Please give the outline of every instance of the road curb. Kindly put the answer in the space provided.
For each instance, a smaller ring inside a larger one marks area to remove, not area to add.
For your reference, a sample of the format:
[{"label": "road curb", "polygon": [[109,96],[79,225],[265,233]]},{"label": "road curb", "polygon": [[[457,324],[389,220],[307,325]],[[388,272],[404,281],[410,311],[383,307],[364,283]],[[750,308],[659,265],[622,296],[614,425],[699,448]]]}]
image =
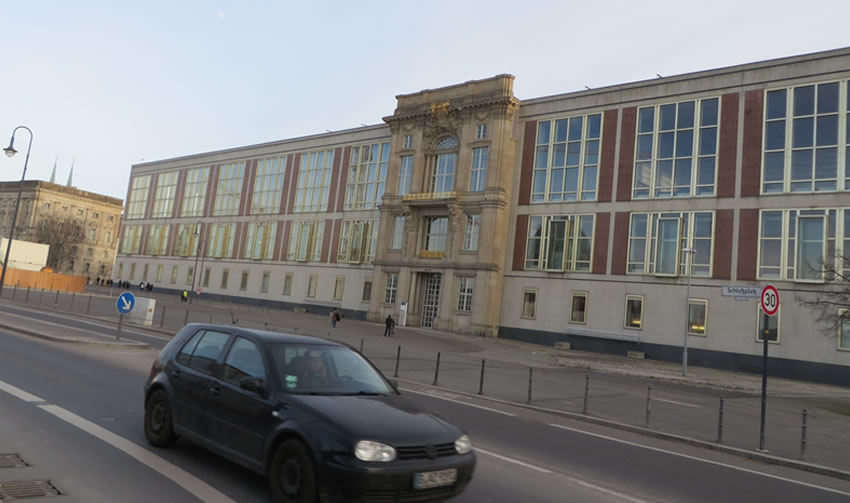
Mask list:
[{"label": "road curb", "polygon": [[[109,323],[117,326],[118,322],[117,319],[107,318],[56,309],[56,310],[39,306],[34,306],[24,303],[3,299],[3,302],[18,306],[41,311],[67,315],[78,318]],[[149,327],[125,321],[123,325],[159,334],[173,336],[175,332],[157,328]]]},{"label": "road curb", "polygon": [[597,417],[561,410],[542,407],[490,397],[482,395],[435,386],[398,378],[393,378],[399,382],[452,393],[463,396],[540,412],[550,413],[571,419],[599,425],[661,439],[674,441],[710,450],[734,455],[774,465],[787,467],[840,479],[845,480],[850,480],[850,472],[825,466],[759,452],[691,438],[679,435],[668,433]]},{"label": "road curb", "polygon": [[108,341],[86,340],[71,338],[58,337],[26,329],[11,325],[0,323],[0,329],[5,329],[28,336],[34,337],[53,342],[94,346],[101,347],[139,350],[146,350],[152,348],[147,343],[131,343],[119,341]]}]

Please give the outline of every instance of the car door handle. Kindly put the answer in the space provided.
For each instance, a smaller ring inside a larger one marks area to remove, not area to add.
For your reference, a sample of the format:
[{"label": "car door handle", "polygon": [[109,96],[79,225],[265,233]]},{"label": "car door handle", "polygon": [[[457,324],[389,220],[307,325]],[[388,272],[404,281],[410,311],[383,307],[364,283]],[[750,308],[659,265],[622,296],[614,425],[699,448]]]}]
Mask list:
[{"label": "car door handle", "polygon": [[221,388],[217,385],[213,385],[209,390],[211,394],[216,396],[220,395],[221,391]]},{"label": "car door handle", "polygon": [[171,374],[173,378],[177,379],[180,378],[181,374],[182,373],[178,370],[173,370]]}]

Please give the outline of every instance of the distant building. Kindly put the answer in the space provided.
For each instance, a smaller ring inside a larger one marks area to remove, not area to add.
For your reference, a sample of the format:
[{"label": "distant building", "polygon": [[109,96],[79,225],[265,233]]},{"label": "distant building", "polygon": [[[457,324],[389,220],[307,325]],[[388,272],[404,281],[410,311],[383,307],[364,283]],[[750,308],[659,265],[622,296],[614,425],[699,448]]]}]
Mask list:
[{"label": "distant building", "polygon": [[[40,271],[46,266],[49,252],[49,245],[13,239],[8,264],[9,269],[16,269],[30,271]],[[5,256],[8,239],[4,237],[0,239],[0,266]]]},{"label": "distant building", "polygon": [[[57,272],[92,277],[111,277],[115,257],[123,202],[119,199],[44,181],[24,181],[21,201],[14,239],[17,240],[48,244],[50,249],[46,263]],[[0,236],[8,237],[18,192],[21,182],[0,182]],[[15,242],[11,250],[15,253]]]}]

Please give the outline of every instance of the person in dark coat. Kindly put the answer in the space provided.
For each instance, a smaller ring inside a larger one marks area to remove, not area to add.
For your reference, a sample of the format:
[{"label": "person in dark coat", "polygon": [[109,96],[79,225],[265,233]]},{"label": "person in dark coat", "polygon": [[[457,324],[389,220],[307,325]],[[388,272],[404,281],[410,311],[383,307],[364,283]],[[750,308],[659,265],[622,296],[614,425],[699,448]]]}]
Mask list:
[{"label": "person in dark coat", "polygon": [[395,322],[391,316],[392,315],[388,315],[385,321],[385,329],[384,336],[391,337],[394,329]]}]

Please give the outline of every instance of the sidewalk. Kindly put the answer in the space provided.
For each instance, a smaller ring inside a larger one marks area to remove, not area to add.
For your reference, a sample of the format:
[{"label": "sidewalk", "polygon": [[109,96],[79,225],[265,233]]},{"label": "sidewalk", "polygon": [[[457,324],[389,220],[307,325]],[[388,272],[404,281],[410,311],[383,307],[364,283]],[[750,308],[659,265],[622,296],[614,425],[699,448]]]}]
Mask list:
[{"label": "sidewalk", "polygon": [[[398,379],[433,386],[438,352],[440,359],[436,385],[446,390],[563,414],[657,436],[679,436],[710,448],[739,449],[740,453],[769,460],[770,455],[781,457],[803,469],[810,464],[850,473],[850,389],[769,377],[765,440],[766,454],[757,452],[759,437],[761,376],[690,366],[687,377],[682,377],[680,365],[650,360],[635,360],[613,355],[567,351],[497,338],[477,338],[418,328],[397,327],[394,338],[383,337],[383,325],[346,319],[332,329],[325,313],[310,314],[240,305],[204,303],[185,304],[172,295],[142,293],[138,295],[158,299],[153,329],[172,334],[187,322],[230,324],[236,317],[240,326],[327,337],[358,348],[390,378],[396,374],[396,357],[399,351]],[[60,294],[57,310],[116,322],[115,297],[108,297],[108,289],[95,288],[90,297]],[[45,302],[48,309],[54,306],[55,296],[43,302],[32,292],[28,304],[31,308]],[[721,396],[723,401],[722,443],[718,441]],[[802,441],[804,408],[807,422],[805,445]],[[15,303],[25,303],[19,290]]]}]

